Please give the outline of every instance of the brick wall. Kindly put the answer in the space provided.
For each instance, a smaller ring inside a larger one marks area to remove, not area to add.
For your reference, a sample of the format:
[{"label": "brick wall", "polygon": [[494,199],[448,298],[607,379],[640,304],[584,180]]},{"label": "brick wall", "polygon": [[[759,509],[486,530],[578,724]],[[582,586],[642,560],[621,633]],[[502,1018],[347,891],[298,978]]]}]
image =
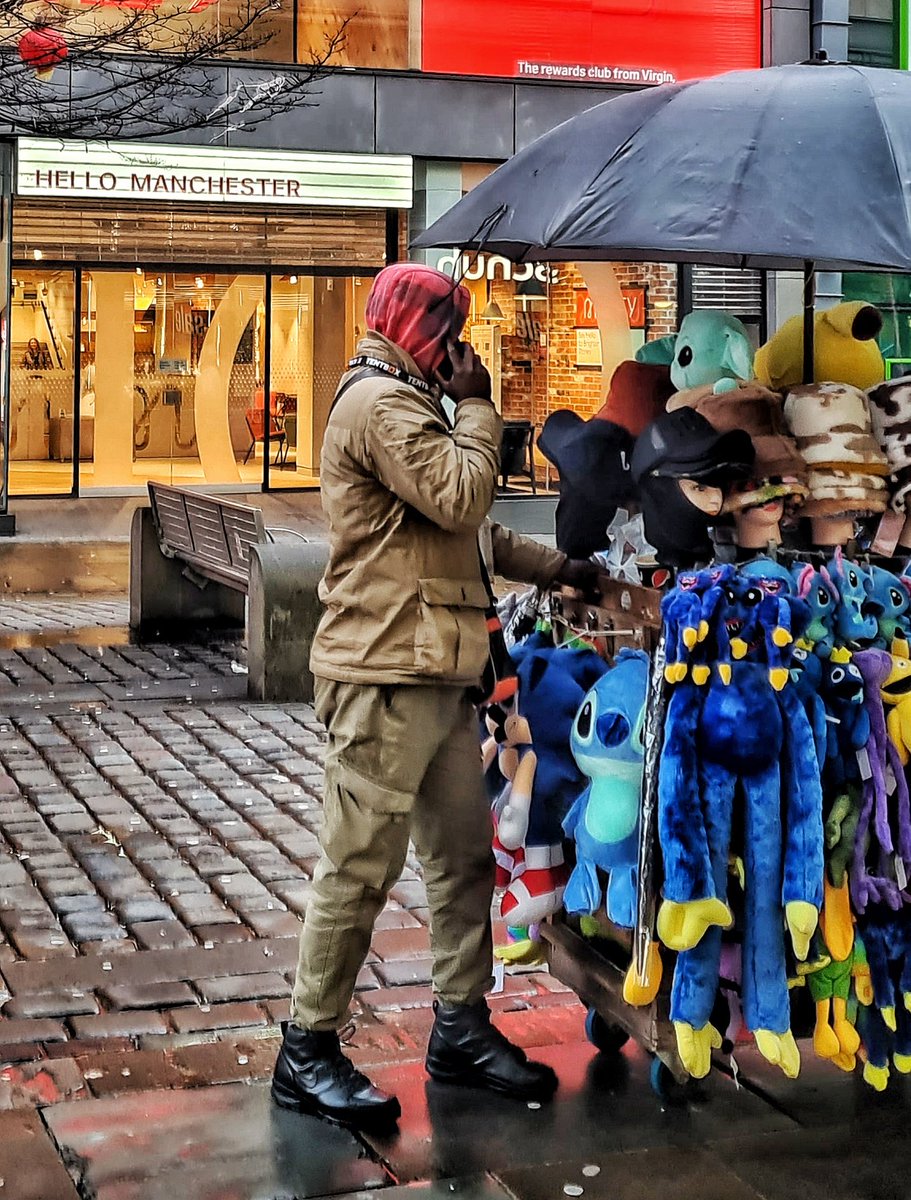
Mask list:
[{"label": "brick wall", "polygon": [[[537,340],[527,340],[517,327],[516,315],[523,310],[515,298],[516,284],[498,279],[491,282],[491,296],[504,312],[504,319],[500,324],[502,351],[502,406],[504,419],[530,419],[539,430],[548,414],[558,408],[571,408],[585,418],[594,414],[601,405],[602,369],[576,366],[576,290],[585,284],[575,264],[559,264],[560,281],[550,286],[549,304],[528,305],[528,315],[538,322],[546,337],[546,347]],[[677,325],[677,268],[664,264],[634,263],[613,265],[620,285],[646,284],[647,288],[647,340],[675,332]]]}]

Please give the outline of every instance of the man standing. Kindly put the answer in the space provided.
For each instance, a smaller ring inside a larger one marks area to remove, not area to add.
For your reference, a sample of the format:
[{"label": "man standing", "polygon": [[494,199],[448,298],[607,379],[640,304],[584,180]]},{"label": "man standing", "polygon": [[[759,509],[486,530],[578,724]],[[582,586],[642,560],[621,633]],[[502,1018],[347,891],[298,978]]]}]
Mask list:
[{"label": "man standing", "polygon": [[[328,730],[321,857],[305,917],[292,1008],[273,1077],[272,1095],[277,1104],[357,1124],[393,1122],[400,1114],[398,1100],[379,1090],[342,1055],[337,1031],[345,1022],[356,979],[369,949],[373,924],[401,873],[411,837],[422,864],[430,911],[435,1019],[425,1066],[435,1080],[480,1087],[525,1100],[547,1099],[558,1085],[551,1068],[531,1062],[492,1025],[484,996],[490,985],[492,954],[490,914],[494,879],[490,811],[480,766],[477,714],[467,693],[480,679],[488,655],[487,590],[482,575],[479,534],[490,532],[496,571],[511,579],[539,584],[592,582],[595,568],[485,522],[495,494],[502,423],[490,400],[490,377],[470,346],[457,342],[469,309],[469,293],[443,274],[418,264],[396,264],[378,274],[366,306],[368,331],[340,388],[326,428],[321,461],[321,489],[330,532],[330,558],[320,591],[325,610],[312,650],[316,711]],[[440,401],[442,389],[457,406],[451,426]]]}]

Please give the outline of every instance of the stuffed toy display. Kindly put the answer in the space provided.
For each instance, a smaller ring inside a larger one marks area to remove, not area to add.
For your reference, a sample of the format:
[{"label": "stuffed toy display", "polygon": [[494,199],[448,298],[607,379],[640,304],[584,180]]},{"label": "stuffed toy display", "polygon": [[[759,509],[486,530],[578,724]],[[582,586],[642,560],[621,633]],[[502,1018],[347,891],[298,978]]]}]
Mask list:
[{"label": "stuffed toy display", "polygon": [[497,865],[497,884],[502,890],[499,913],[508,926],[524,929],[539,923],[560,907],[568,875],[563,852],[562,821],[587,783],[576,764],[570,746],[570,732],[585,695],[608,668],[599,655],[590,648],[558,647],[546,632],[537,631],[511,649],[519,684],[514,702],[490,706],[483,715],[487,734],[482,749],[495,825],[494,852]]},{"label": "stuffed toy display", "polygon": [[[799,633],[809,617],[801,600],[775,586],[767,593],[758,581],[724,567],[704,573],[697,591],[701,592],[700,646],[715,667],[704,686],[686,678],[675,685],[669,704],[659,774],[659,826],[665,878],[657,932],[668,948],[678,951],[671,998],[671,1012],[682,1062],[696,1078],[706,1074],[721,1035],[710,1023],[718,987],[723,931],[735,925],[728,899],[729,863],[735,857],[743,869],[742,954],[742,1015],[762,1054],[791,1077],[799,1072],[799,1052],[791,1032],[784,928],[788,929],[795,958],[805,960],[823,900],[822,797],[813,739],[805,709],[792,689],[776,690],[771,679],[785,653],[781,607],[791,608],[789,626]],[[731,642],[739,636],[747,653],[731,657]],[[673,613],[676,599],[673,590],[665,599],[665,613]],[[676,629],[666,630],[667,643],[676,642]]]},{"label": "stuffed toy display", "polygon": [[[588,422],[567,411],[550,415],[539,443],[562,477],[557,529],[560,548],[613,567],[602,614],[554,599],[545,620],[513,649],[519,686],[513,700],[487,708],[480,731],[494,822],[500,913],[514,942],[500,957],[518,959],[561,905],[580,934],[637,948],[623,985],[623,1000],[670,1016],[680,1062],[694,1078],[708,1074],[715,1052],[749,1036],[765,1059],[793,1079],[800,1072],[802,1048],[881,1091],[894,1073],[911,1073],[911,568],[864,550],[886,546],[898,522],[891,513],[879,533],[854,521],[908,508],[911,473],[911,381],[884,383],[877,310],[853,302],[816,315],[815,382],[802,383],[802,319],[787,323],[753,358],[745,328],[723,313],[691,312],[674,337],[651,343],[615,371],[603,410]],[[647,544],[671,578],[661,599],[661,679],[644,650],[619,650],[613,639],[636,629],[636,589]],[[629,614],[630,625],[615,624],[614,600]],[[735,542],[715,527],[734,524]]]},{"label": "stuffed toy display", "polygon": [[738,319],[723,312],[711,310],[696,310],[684,316],[677,334],[646,343],[636,354],[638,362],[653,364],[668,364],[672,381],[676,391],[708,385],[717,393],[733,389],[739,380],[753,379],[753,349],[746,328]]},{"label": "stuffed toy display", "polygon": [[[662,603],[670,694],[658,780],[659,834],[665,876],[656,930],[667,948],[676,952],[670,1010],[681,1060],[693,1076],[706,1074],[723,1037],[711,1022],[718,998],[738,989],[743,1024],[762,1054],[790,1077],[798,1073],[801,1055],[791,1028],[790,993],[799,984],[808,990],[816,1012],[813,1050],[841,1070],[852,1071],[861,1060],[865,1082],[882,1091],[893,1068],[911,1072],[911,802],[906,769],[911,759],[911,658],[907,658],[908,587],[900,575],[853,561],[839,551],[825,565],[797,562],[790,568],[769,559],[680,573]],[[740,946],[740,983],[721,965]]]},{"label": "stuffed toy display", "polygon": [[[834,381],[862,389],[874,387],[885,379],[885,366],[876,339],[882,327],[882,316],[876,308],[862,302],[843,302],[829,309],[816,312],[814,318],[814,382]],[[803,375],[803,315],[790,318],[756,353],[754,361],[755,377],[765,386],[777,391],[785,391],[806,382]]]}]

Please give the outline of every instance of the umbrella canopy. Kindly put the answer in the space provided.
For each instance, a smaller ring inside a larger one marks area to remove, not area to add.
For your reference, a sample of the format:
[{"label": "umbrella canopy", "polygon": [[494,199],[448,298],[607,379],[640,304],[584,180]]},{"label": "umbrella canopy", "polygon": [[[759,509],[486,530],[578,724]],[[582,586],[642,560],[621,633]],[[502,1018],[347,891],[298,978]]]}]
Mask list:
[{"label": "umbrella canopy", "polygon": [[813,262],[818,270],[911,270],[911,72],[825,63],[742,71],[618,96],[560,125],[514,156],[415,240],[414,246],[476,248],[515,260],[633,260],[691,262],[749,268],[789,268]]}]

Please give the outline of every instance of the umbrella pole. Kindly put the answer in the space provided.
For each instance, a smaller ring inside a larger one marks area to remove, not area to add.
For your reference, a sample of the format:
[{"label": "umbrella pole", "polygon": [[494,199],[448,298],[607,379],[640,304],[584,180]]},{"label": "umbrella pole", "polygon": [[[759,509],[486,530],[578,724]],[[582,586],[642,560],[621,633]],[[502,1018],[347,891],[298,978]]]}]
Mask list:
[{"label": "umbrella pole", "polygon": [[814,326],[815,310],[815,276],[814,265],[812,261],[806,260],[804,264],[803,311],[803,382],[808,384],[813,382],[815,369],[814,358],[814,352],[815,330]]}]

